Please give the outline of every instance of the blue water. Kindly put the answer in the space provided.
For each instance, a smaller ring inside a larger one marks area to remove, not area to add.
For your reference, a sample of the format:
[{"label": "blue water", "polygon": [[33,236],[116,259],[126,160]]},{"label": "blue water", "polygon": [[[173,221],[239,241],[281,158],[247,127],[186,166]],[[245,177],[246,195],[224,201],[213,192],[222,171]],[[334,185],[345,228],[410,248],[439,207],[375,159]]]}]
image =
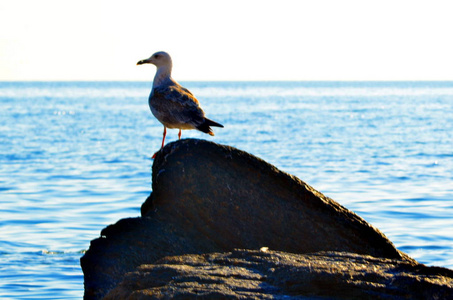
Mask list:
[{"label": "blue water", "polygon": [[[398,248],[425,264],[453,268],[453,82],[398,83],[276,82],[251,83],[219,82],[187,82],[186,86],[198,97],[208,117],[225,125],[225,129],[215,128],[216,136],[212,137],[196,131],[183,131],[183,137],[201,138],[236,147],[255,154],[283,170],[295,175],[364,218],[385,233]],[[83,294],[83,277],[79,261],[91,240],[99,236],[100,230],[122,218],[140,216],[140,206],[150,192],[150,157],[160,146],[163,127],[152,117],[147,105],[150,83],[134,82],[107,82],[67,83],[46,82],[42,83],[0,83],[0,299],[80,299]],[[170,130],[167,141],[177,140],[177,130]]]}]

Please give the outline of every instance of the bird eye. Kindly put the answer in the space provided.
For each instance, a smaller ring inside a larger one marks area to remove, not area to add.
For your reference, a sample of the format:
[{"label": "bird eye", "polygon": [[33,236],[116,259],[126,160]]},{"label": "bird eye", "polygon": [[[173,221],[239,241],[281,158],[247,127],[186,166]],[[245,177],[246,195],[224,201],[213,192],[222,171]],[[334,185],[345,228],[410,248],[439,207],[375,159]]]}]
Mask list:
[{"label": "bird eye", "polygon": [[159,56],[158,54],[155,54],[154,57],[155,58],[157,59]]}]

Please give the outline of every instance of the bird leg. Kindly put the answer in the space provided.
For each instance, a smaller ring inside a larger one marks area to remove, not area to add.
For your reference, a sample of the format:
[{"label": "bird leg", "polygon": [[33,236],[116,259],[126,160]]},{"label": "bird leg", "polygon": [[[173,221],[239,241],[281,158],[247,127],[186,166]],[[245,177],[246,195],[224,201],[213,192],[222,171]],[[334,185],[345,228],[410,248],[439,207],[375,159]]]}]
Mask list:
[{"label": "bird leg", "polygon": [[179,132],[178,137],[180,141],[181,138],[181,129],[179,129]]},{"label": "bird leg", "polygon": [[161,150],[164,146],[164,144],[166,136],[166,128],[164,125],[163,138],[161,148]]},{"label": "bird leg", "polygon": [[160,150],[154,153],[154,156],[153,154],[152,159],[156,159],[155,158],[158,152],[161,151],[164,146],[165,139],[166,135],[166,128],[164,125],[163,138],[161,148],[159,149]]}]

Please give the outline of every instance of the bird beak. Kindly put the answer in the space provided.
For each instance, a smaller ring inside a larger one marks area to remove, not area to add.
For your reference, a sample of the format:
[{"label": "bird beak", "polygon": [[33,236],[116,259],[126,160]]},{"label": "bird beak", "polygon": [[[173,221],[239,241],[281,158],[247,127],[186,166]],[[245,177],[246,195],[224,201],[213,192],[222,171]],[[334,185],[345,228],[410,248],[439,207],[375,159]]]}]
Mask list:
[{"label": "bird beak", "polygon": [[150,60],[151,59],[144,59],[139,61],[138,61],[136,65],[139,65],[151,63]]}]

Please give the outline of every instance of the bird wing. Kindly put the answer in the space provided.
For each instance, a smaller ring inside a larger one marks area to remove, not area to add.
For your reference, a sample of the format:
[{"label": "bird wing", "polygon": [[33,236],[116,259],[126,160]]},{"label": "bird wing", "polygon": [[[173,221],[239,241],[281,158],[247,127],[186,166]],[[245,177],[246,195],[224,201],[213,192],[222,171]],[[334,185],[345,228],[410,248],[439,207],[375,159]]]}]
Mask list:
[{"label": "bird wing", "polygon": [[178,84],[179,89],[180,88],[185,92],[189,94],[193,97],[194,97],[194,98],[197,102],[198,104],[198,101],[189,90],[185,88]]},{"label": "bird wing", "polygon": [[178,125],[176,124],[191,124],[196,126],[204,122],[204,113],[200,106],[198,101],[192,94],[192,93],[178,84],[173,84],[165,86],[160,86],[155,88],[150,98],[150,105],[152,110],[157,112],[160,116],[155,116],[163,123]]}]

